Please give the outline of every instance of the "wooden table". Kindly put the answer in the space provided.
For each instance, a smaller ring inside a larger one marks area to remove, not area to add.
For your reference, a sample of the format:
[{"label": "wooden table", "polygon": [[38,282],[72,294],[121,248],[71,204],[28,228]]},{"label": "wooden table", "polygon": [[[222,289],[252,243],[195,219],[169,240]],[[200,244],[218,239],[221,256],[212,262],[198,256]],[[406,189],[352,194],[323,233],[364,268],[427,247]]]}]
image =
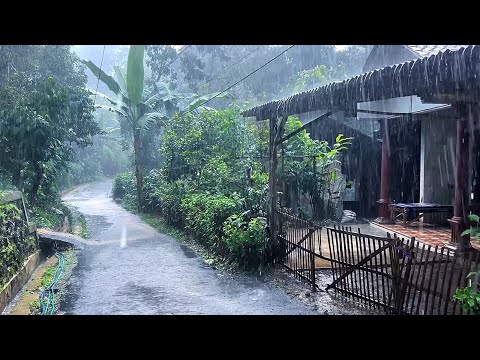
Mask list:
[{"label": "wooden table", "polygon": [[426,203],[395,203],[389,205],[391,217],[391,221],[394,222],[397,218],[401,218],[403,222],[403,226],[406,227],[408,223],[418,220],[426,213],[433,213],[442,212],[453,213],[453,206],[449,205],[436,204]]}]

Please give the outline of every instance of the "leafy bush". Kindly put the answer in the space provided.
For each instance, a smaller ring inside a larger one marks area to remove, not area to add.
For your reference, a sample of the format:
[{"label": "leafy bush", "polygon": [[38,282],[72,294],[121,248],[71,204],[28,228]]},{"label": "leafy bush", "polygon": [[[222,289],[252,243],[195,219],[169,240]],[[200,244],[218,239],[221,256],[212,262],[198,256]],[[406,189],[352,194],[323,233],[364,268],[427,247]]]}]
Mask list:
[{"label": "leafy bush", "polygon": [[458,288],[455,293],[453,297],[454,300],[460,303],[465,310],[471,310],[475,314],[480,314],[480,294],[478,290],[478,280],[480,276],[480,270],[475,272],[471,272],[467,275],[467,279],[474,279],[470,281],[470,285],[463,288]]},{"label": "leafy bush", "polygon": [[469,220],[472,224],[472,226],[468,229],[462,232],[461,236],[468,235],[472,236],[473,237],[477,237],[480,233],[480,217],[475,214],[471,214],[467,216]]},{"label": "leafy bush", "polygon": [[245,213],[240,215],[235,214],[231,216],[224,222],[223,227],[224,236],[223,237],[224,244],[230,258],[236,261],[242,266],[246,268],[258,268],[263,263],[267,245],[266,219],[262,217],[256,217],[249,220],[245,218]]},{"label": "leafy bush", "polygon": [[218,157],[214,157],[207,160],[207,162],[199,174],[198,180],[199,184],[199,189],[202,191],[207,191],[218,194],[228,194],[233,190],[240,181],[234,172],[231,165],[229,166],[226,161]]},{"label": "leafy bush", "polygon": [[135,210],[137,201],[136,196],[136,182],[135,175],[131,172],[126,172],[117,175],[114,179],[112,189],[112,197],[116,200],[121,200],[124,206],[131,210]]},{"label": "leafy bush", "polygon": [[[293,136],[284,143],[285,149],[285,160],[283,172],[290,190],[294,192],[298,189],[299,193],[309,200],[310,204],[309,209],[301,207],[299,213],[306,212],[311,214],[315,220],[322,220],[335,217],[335,213],[334,186],[341,171],[340,154],[348,150],[347,146],[351,144],[349,137],[345,137],[340,133],[336,138],[332,148],[327,141],[321,141],[312,139],[305,129],[297,134]],[[286,133],[291,133],[301,128],[303,124],[295,117],[288,117],[286,124]],[[297,202],[287,203],[287,207],[295,209],[301,205]],[[300,155],[301,159],[294,159]]]},{"label": "leafy bush", "polygon": [[32,219],[39,228],[46,228],[54,230],[58,228],[60,224],[64,217],[60,217],[54,212],[49,209],[42,208],[37,206],[33,211],[33,219]]},{"label": "leafy bush", "polygon": [[266,216],[266,207],[268,195],[268,174],[262,171],[258,164],[253,164],[254,166],[250,177],[250,181],[245,190],[245,201],[246,209],[250,209],[253,214],[260,216]]},{"label": "leafy bush", "polygon": [[156,192],[156,190],[165,186],[165,182],[162,175],[161,171],[153,169],[143,178],[144,184],[144,211],[154,213],[159,211],[161,203],[159,198]]},{"label": "leafy bush", "polygon": [[208,245],[216,245],[217,249],[221,251],[219,240],[221,239],[223,222],[233,213],[238,212],[241,208],[243,201],[236,193],[230,196],[218,195],[214,195],[206,193],[194,193],[185,196],[181,203],[181,208],[185,215],[185,222],[186,228],[190,230],[197,240]]},{"label": "leafy bush", "polygon": [[[131,190],[132,186],[132,181],[135,181],[133,172],[125,172],[117,175],[114,179],[112,189],[112,195],[114,199],[123,199]],[[132,190],[135,191],[135,188]]]}]

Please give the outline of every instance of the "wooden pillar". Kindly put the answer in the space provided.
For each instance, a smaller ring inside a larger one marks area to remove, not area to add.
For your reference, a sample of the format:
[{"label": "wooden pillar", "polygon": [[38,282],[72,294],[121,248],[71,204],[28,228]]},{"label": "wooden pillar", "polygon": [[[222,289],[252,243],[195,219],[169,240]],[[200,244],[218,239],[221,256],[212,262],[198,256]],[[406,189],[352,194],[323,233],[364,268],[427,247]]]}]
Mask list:
[{"label": "wooden pillar", "polygon": [[469,108],[462,107],[457,120],[456,147],[455,178],[455,191],[454,212],[453,216],[449,221],[451,225],[451,246],[455,246],[457,250],[462,251],[470,249],[470,235],[459,236],[467,227],[467,220],[469,199],[469,135],[467,125],[467,119],[470,114]]},{"label": "wooden pillar", "polygon": [[270,241],[273,259],[277,259],[280,254],[278,247],[278,216],[277,212],[278,196],[277,182],[278,178],[277,175],[278,163],[277,150],[279,142],[283,135],[287,117],[281,117],[279,122],[276,118],[270,119],[269,155],[270,159],[269,164],[269,179],[268,202],[268,225],[270,232]]},{"label": "wooden pillar", "polygon": [[386,223],[390,222],[390,214],[389,210],[390,198],[390,187],[391,179],[390,181],[391,163],[390,155],[389,136],[388,127],[387,123],[387,119],[378,121],[380,122],[380,130],[382,134],[382,144],[381,167],[381,175],[380,198],[377,202],[379,204],[379,208],[378,217],[375,221],[381,223]]},{"label": "wooden pillar", "polygon": [[269,178],[268,201],[268,224],[270,231],[270,242],[274,259],[276,256],[276,248],[278,244],[277,233],[277,216],[276,212],[277,196],[277,151],[275,143],[277,128],[277,118],[270,118],[269,121]]}]

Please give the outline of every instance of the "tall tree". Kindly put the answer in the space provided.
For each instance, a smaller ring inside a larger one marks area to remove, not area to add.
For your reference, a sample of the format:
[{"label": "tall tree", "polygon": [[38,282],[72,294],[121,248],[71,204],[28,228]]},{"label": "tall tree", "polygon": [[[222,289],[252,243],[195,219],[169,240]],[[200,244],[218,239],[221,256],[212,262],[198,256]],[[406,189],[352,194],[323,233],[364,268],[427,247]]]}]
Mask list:
[{"label": "tall tree", "polygon": [[11,174],[12,182],[20,189],[27,189],[31,203],[35,205],[40,188],[43,187],[44,193],[50,190],[49,180],[53,180],[57,174],[68,166],[68,161],[73,156],[73,144],[83,147],[91,144],[91,137],[100,132],[93,118],[93,104],[85,87],[86,77],[77,56],[71,52],[69,46],[40,46],[1,47],[0,58],[6,59],[5,67],[7,72],[0,71],[2,79],[0,86],[0,151],[3,155],[0,159],[0,168]]}]

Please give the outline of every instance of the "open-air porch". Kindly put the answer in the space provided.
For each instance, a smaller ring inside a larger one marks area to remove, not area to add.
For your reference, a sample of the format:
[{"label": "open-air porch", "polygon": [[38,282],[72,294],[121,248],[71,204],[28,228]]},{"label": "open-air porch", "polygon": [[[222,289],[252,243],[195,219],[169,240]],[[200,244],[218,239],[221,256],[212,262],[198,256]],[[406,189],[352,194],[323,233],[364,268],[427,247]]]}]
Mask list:
[{"label": "open-air porch", "polygon": [[[378,69],[340,82],[336,82],[280,100],[267,103],[243,112],[243,116],[270,121],[270,194],[269,223],[275,238],[276,222],[275,210],[278,199],[277,188],[277,156],[283,139],[290,137],[284,131],[287,116],[318,112],[323,114],[304,126],[310,126],[314,122],[333,120],[345,123],[369,122],[379,124],[377,131],[381,147],[381,164],[379,174],[375,168],[370,169],[373,177],[380,175],[380,187],[377,191],[378,216],[375,222],[383,226],[390,226],[389,230],[408,236],[415,233],[417,240],[436,241],[462,251],[472,249],[469,236],[461,236],[462,232],[469,227],[468,215],[477,209],[480,198],[480,186],[478,182],[479,158],[479,121],[480,69],[477,65],[480,59],[480,47],[472,45],[455,51],[448,50],[428,57]],[[442,217],[437,214],[424,214],[418,209],[412,209],[421,215],[419,226],[415,227],[410,218],[398,227],[392,219],[391,205],[396,203],[430,205],[434,207],[451,207]],[[433,224],[443,226],[436,229]],[[364,182],[363,187],[371,185]]]}]

